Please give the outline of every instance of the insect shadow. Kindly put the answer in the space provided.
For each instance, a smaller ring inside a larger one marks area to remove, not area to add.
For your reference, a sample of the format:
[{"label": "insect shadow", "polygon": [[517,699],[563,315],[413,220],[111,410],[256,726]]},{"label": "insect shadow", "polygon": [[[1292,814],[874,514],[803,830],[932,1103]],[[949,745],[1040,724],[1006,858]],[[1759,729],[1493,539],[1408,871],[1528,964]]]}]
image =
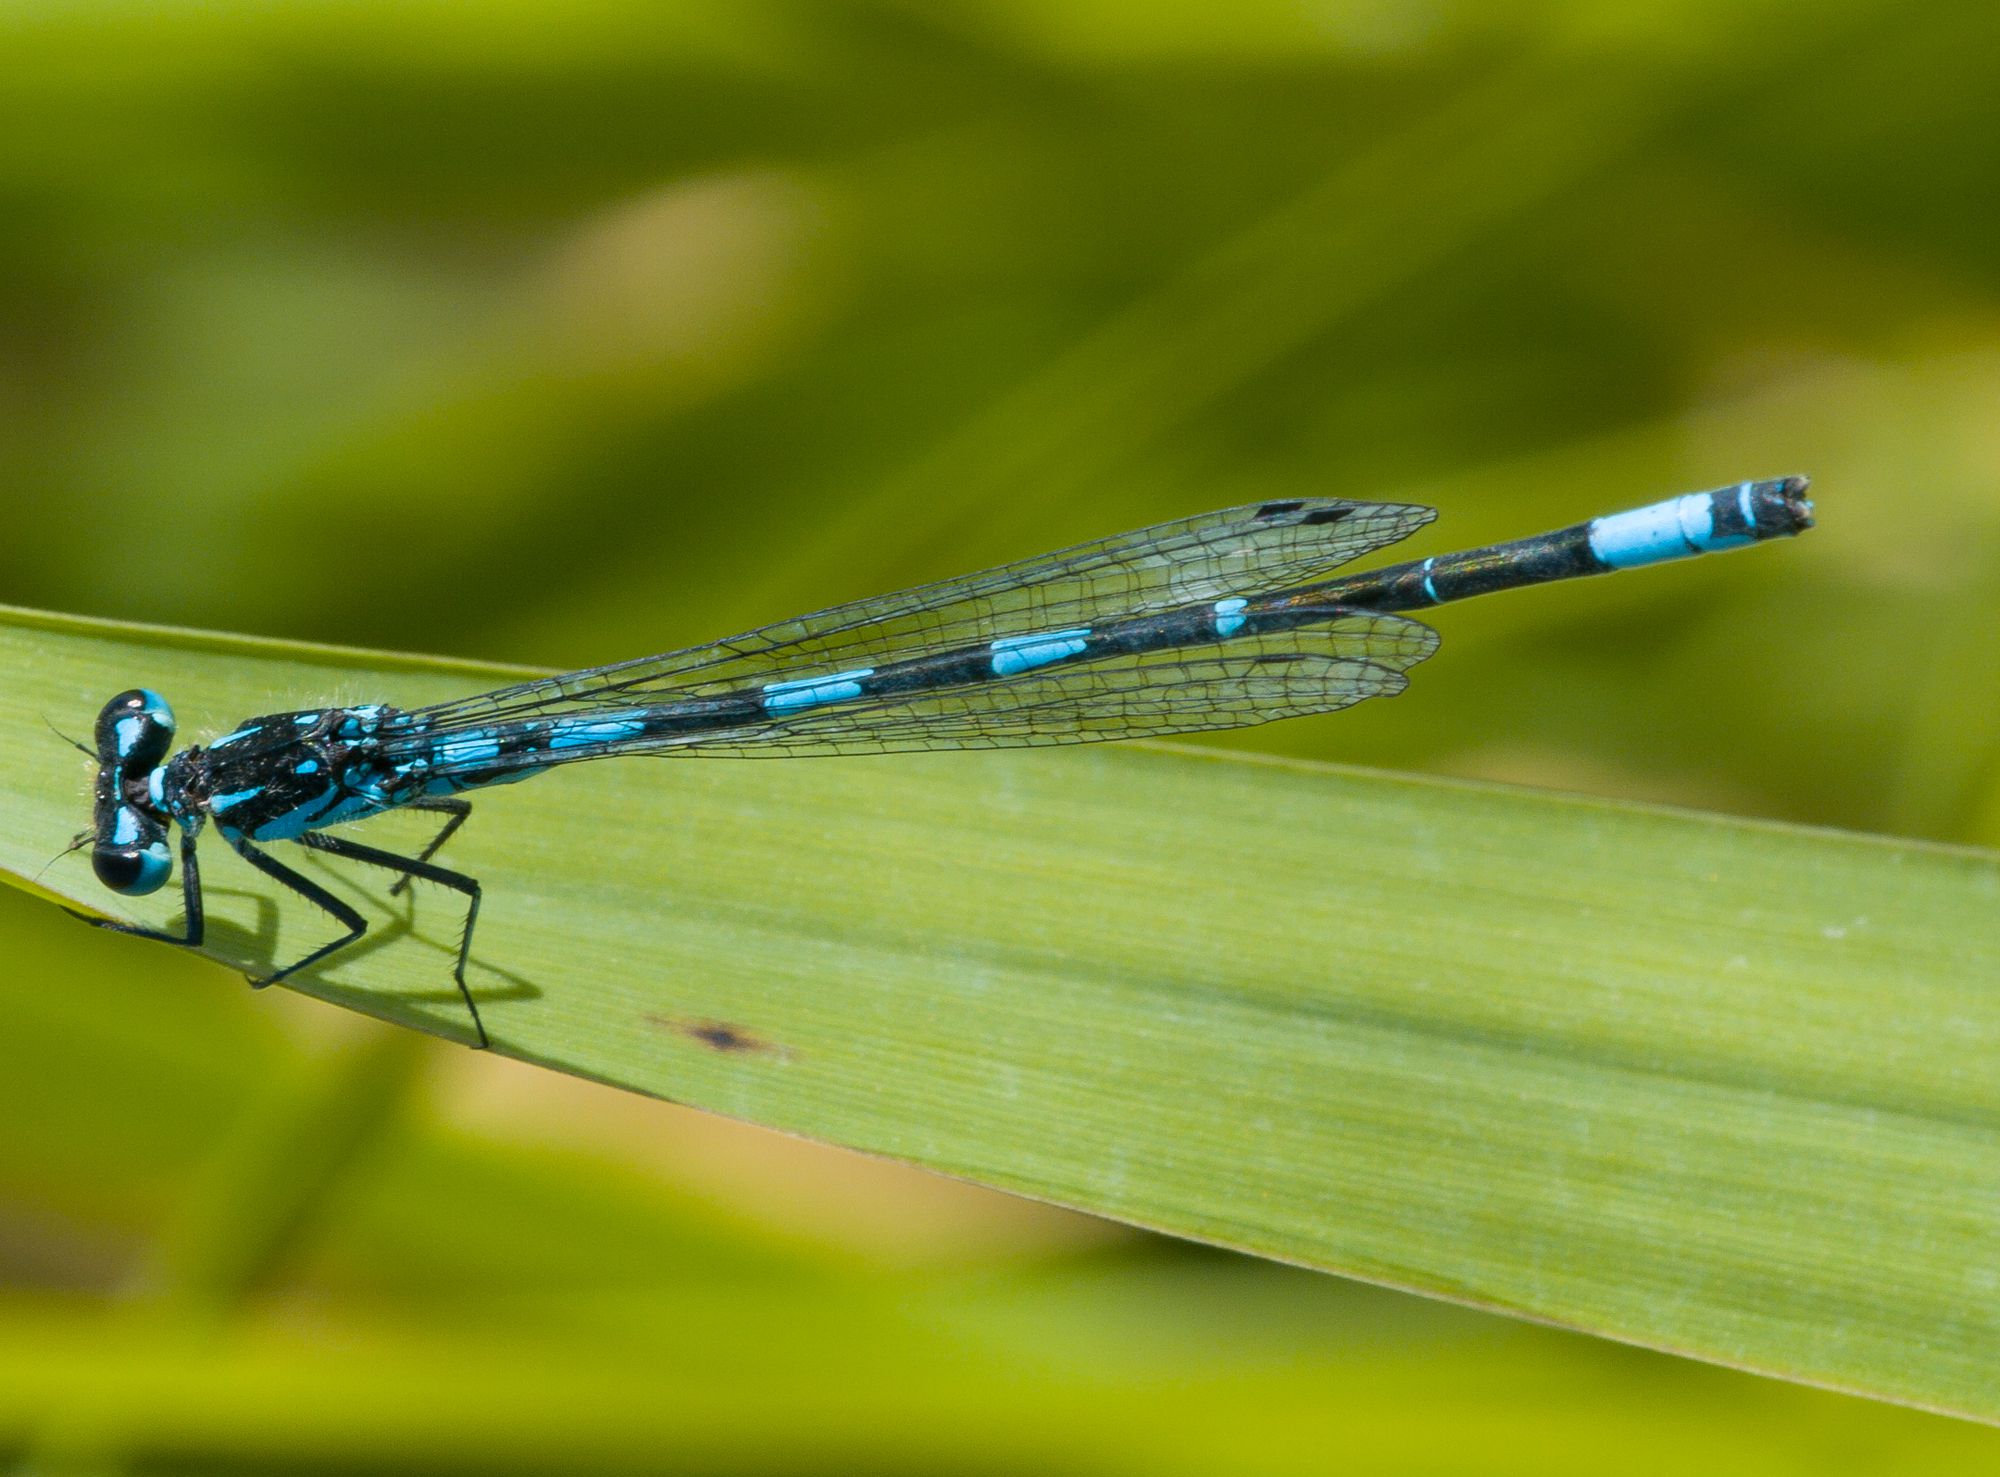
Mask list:
[{"label": "insect shadow", "polygon": [[[356,898],[369,922],[368,932],[327,959],[326,964],[338,967],[361,961],[386,948],[418,942],[447,961],[436,989],[386,989],[350,985],[328,978],[324,966],[311,967],[288,981],[311,982],[311,992],[335,1002],[379,1014],[384,1004],[459,1004],[461,998],[450,974],[449,962],[456,952],[456,938],[431,938],[416,928],[417,894],[413,888],[392,896],[387,889],[366,887],[350,872],[311,852],[295,859],[342,892]],[[209,885],[209,896],[249,899],[254,909],[256,924],[251,930],[211,914],[205,951],[239,971],[255,986],[278,970],[282,955],[296,956],[297,947],[280,948],[281,910],[270,895],[242,888]],[[540,999],[544,991],[526,977],[473,953],[468,962],[474,991],[483,1001]],[[325,916],[301,910],[294,931],[302,920]],[[492,988],[494,979],[504,982],[504,988]]]}]

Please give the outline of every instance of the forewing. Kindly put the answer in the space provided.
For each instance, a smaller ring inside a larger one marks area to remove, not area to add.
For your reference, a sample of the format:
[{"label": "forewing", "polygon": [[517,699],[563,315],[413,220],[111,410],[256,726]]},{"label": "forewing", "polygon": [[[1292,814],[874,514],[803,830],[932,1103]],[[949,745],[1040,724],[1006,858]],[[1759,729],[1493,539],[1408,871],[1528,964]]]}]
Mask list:
[{"label": "forewing", "polygon": [[[1347,707],[1368,698],[1402,691],[1406,670],[1435,651],[1439,638],[1428,626],[1401,616],[1328,607],[1325,622],[1284,631],[1056,667],[976,684],[832,704],[784,716],[768,715],[740,727],[564,749],[563,761],[639,753],[687,753],[744,757],[888,753],[930,750],[1058,745],[1239,727]],[[485,773],[549,762],[546,755],[437,767],[439,774],[476,769]]]},{"label": "forewing", "polygon": [[1309,499],[1242,506],[1168,523],[951,580],[838,606],[700,647],[535,681],[419,711],[436,731],[529,717],[608,708],[624,709],[860,666],[879,666],[919,654],[1234,596],[1247,597],[1306,584],[1358,556],[1406,537],[1436,516],[1429,507]]},{"label": "forewing", "polygon": [[1011,680],[917,695],[870,710],[864,704],[818,710],[786,724],[703,742],[698,751],[738,755],[883,753],[940,749],[1026,747],[1112,740],[1241,727],[1344,708],[1372,697],[1397,694],[1407,685],[1406,670],[1436,650],[1437,634],[1422,623],[1392,615],[1356,613],[1322,625],[1193,648],[1180,648],[1044,671]]}]

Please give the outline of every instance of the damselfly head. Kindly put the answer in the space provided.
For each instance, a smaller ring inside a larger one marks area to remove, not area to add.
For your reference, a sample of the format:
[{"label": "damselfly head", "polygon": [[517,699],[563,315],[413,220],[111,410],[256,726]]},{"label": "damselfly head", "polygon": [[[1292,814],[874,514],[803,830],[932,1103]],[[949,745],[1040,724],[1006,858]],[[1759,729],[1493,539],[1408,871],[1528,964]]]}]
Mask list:
[{"label": "damselfly head", "polygon": [[175,727],[172,709],[158,693],[136,688],[117,695],[102,708],[95,727],[96,756],[99,764],[92,864],[99,881],[112,891],[141,896],[163,887],[172,872],[165,817],[159,813],[154,774],[171,745]]}]

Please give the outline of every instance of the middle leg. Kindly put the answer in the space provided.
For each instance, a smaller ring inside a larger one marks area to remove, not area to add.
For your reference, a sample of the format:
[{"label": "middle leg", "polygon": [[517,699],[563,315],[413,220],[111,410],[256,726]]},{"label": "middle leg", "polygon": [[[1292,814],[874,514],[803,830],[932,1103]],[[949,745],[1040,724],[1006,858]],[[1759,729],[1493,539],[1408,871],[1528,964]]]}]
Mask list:
[{"label": "middle leg", "polygon": [[[427,796],[408,802],[407,809],[446,814],[450,817],[414,859],[419,862],[428,862],[469,817],[472,809],[471,802],[456,796]],[[406,872],[389,889],[391,897],[400,895],[410,884],[415,874]]]}]

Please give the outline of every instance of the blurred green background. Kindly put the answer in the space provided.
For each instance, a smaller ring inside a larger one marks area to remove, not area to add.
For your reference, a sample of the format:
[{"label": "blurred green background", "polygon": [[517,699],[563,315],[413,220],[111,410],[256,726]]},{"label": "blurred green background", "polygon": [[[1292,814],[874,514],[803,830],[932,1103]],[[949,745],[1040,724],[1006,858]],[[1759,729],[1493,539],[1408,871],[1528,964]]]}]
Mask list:
[{"label": "blurred green background", "polygon": [[[1126,0],[533,6],[335,3],[152,5],[16,3],[0,26],[0,600],[61,610],[564,666],[646,654],[828,603],[1219,505],[1307,492],[1438,504],[1418,554],[1509,536],[1746,475],[1814,474],[1823,526],[1800,544],[1440,613],[1448,644],[1405,698],[1218,743],[1988,845],[2000,843],[2000,11],[1987,5],[1259,0],[1185,8]],[[1871,1471],[2000,1469],[2000,1441],[1984,1429],[1767,1382],[1199,1250],[405,1036],[71,922],[0,890],[0,1458],[45,1472],[724,1472]]]}]

